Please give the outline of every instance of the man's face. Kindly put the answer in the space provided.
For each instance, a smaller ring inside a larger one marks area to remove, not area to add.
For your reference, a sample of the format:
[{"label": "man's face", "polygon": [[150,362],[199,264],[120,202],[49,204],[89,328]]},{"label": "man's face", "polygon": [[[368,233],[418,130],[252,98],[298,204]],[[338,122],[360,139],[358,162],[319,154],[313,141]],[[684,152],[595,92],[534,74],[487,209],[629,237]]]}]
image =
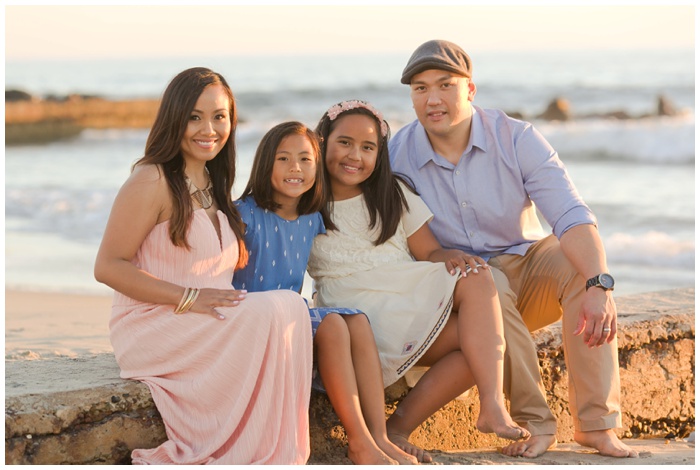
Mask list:
[{"label": "man's face", "polygon": [[476,87],[471,79],[447,71],[436,69],[429,69],[413,76],[410,84],[413,106],[419,121],[424,127],[428,133],[434,136],[446,136],[468,126],[472,113],[471,103],[476,92]]}]

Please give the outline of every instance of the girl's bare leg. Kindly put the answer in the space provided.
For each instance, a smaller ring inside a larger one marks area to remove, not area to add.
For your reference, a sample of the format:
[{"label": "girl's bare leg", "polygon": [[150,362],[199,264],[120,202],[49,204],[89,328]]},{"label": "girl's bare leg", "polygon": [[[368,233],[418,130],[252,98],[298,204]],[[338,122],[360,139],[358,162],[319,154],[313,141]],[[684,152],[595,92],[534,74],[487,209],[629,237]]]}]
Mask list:
[{"label": "girl's bare leg", "polygon": [[494,433],[500,437],[513,440],[529,437],[529,432],[515,423],[506,409],[503,394],[503,368],[505,349],[502,316],[496,288],[489,270],[485,270],[480,274],[473,274],[457,283],[454,296],[454,308],[458,313],[457,317],[460,349],[464,355],[478,388],[480,401],[480,412],[476,428],[485,433]]},{"label": "girl's bare leg", "polygon": [[418,457],[420,461],[427,462],[431,460],[427,452],[408,443],[408,437],[417,427],[440,408],[476,383],[479,387],[481,410],[476,427],[483,432],[494,432],[501,437],[515,439],[529,436],[528,432],[513,422],[505,408],[502,391],[503,375],[503,355],[505,348],[500,308],[492,279],[486,272],[459,281],[455,290],[455,304],[453,312],[439,336],[417,365],[431,366],[428,370],[399,405],[387,423],[387,431],[391,440],[404,450]]},{"label": "girl's bare leg", "polygon": [[317,357],[318,369],[329,399],[346,432],[348,440],[348,456],[353,463],[358,464],[385,465],[398,463],[378,447],[367,426],[363,417],[362,410],[352,358],[350,333],[346,323],[340,314],[329,314],[323,320],[317,330],[314,340]]},{"label": "girl's bare leg", "polygon": [[416,385],[400,403],[387,422],[387,432],[390,439],[398,446],[408,453],[415,456],[420,462],[427,463],[432,461],[430,454],[424,450],[411,444],[408,440],[411,433],[422,423],[443,406],[474,385],[471,373],[461,351],[455,350],[445,353],[441,350],[441,337],[452,336],[456,337],[456,320],[453,315],[449,320],[443,331],[426,355],[440,351],[440,359],[433,363],[430,358],[419,365],[431,365],[430,369],[423,375]]},{"label": "girl's bare leg", "polygon": [[363,416],[368,429],[377,446],[386,454],[401,464],[418,464],[417,458],[406,453],[388,439],[386,427],[385,398],[381,367],[375,340],[368,320],[364,314],[342,316],[347,325],[351,341],[351,353]]}]

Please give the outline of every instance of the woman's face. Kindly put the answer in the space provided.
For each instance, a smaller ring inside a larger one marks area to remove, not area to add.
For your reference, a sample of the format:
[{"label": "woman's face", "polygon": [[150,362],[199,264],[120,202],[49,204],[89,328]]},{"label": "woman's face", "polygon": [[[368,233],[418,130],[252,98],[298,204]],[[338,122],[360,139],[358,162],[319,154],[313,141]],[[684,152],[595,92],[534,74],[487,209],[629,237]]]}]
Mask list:
[{"label": "woman's face", "polygon": [[222,84],[213,84],[206,87],[198,99],[189,117],[187,127],[181,145],[182,154],[185,161],[210,161],[219,153],[226,143],[230,135],[231,130],[230,101]]},{"label": "woman's face", "polygon": [[360,184],[370,177],[375,167],[379,149],[379,139],[376,121],[369,116],[358,114],[351,114],[337,118],[333,129],[328,137],[326,147],[325,164],[329,174],[332,193],[335,200],[347,199],[362,194]]}]

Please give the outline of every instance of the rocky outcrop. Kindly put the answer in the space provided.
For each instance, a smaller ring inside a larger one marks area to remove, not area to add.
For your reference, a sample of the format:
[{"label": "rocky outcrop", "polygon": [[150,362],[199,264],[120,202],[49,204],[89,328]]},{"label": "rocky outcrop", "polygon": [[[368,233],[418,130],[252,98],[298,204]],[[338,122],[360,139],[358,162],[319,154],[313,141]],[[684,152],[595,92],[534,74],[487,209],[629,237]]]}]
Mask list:
[{"label": "rocky outcrop", "polygon": [[572,119],[569,102],[565,99],[560,97],[556,97],[550,102],[544,112],[537,116],[537,119],[564,121]]},{"label": "rocky outcrop", "polygon": [[31,101],[35,99],[32,95],[22,90],[11,89],[5,91],[5,103],[11,102],[24,101]]},{"label": "rocky outcrop", "polygon": [[[6,363],[6,464],[61,464],[128,463],[131,449],[154,447],[165,439],[164,428],[145,384],[119,379],[119,370],[112,355],[74,359],[69,358],[35,361],[14,361]],[[694,427],[695,384],[694,379],[694,289],[673,290],[618,298],[620,362],[621,369],[624,437],[650,436],[685,437]],[[473,392],[448,404],[423,424],[411,437],[414,442],[429,449],[451,450],[490,447],[505,444],[500,439],[477,432],[474,426],[479,409],[477,392]],[[535,333],[548,400],[559,422],[557,438],[560,442],[572,441],[573,427],[567,404],[568,391],[567,372],[561,345],[560,326],[555,325]],[[314,392],[311,397],[310,414],[312,455],[309,463],[351,463],[344,457],[347,443],[344,432],[325,395]],[[386,409],[389,414],[409,389],[403,379],[387,389]],[[90,387],[84,386],[87,377]]]},{"label": "rocky outcrop", "polygon": [[660,117],[667,117],[687,115],[687,110],[678,110],[667,96],[659,94],[656,98],[656,107],[654,111],[636,115],[633,115],[622,109],[618,109],[609,111],[583,114],[578,114],[574,112],[569,101],[562,97],[555,97],[548,104],[544,111],[536,115],[529,116],[522,112],[517,110],[510,110],[506,112],[510,117],[521,120],[536,119],[550,121],[560,121],[564,122],[581,119],[613,119],[618,120],[641,119]]},{"label": "rocky outcrop", "polygon": [[657,116],[674,116],[679,114],[675,107],[668,97],[661,95],[657,97]]},{"label": "rocky outcrop", "polygon": [[[149,128],[153,123],[160,100],[137,100],[113,101],[90,95],[70,95],[63,97],[49,97],[43,100],[34,98],[7,100],[8,93],[6,90],[5,117],[5,133],[6,145],[35,144],[77,136],[84,128]],[[12,95],[19,98],[19,92],[15,91]]]}]

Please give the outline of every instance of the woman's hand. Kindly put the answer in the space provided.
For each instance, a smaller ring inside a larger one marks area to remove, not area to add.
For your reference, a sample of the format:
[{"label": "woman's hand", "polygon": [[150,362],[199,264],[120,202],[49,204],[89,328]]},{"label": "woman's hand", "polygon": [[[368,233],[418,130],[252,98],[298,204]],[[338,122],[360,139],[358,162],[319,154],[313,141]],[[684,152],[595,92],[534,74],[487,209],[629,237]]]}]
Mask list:
[{"label": "woman's hand", "polygon": [[461,269],[461,277],[466,277],[469,272],[473,272],[478,275],[478,268],[488,269],[488,265],[481,257],[469,255],[458,250],[449,250],[449,257],[445,261],[446,268],[449,273],[453,275],[456,273],[456,269]]},{"label": "woman's hand", "polygon": [[236,307],[241,301],[245,299],[247,292],[246,290],[216,289],[209,288],[205,288],[200,290],[198,297],[188,312],[202,313],[210,315],[223,321],[226,317],[215,309],[217,307]]}]

